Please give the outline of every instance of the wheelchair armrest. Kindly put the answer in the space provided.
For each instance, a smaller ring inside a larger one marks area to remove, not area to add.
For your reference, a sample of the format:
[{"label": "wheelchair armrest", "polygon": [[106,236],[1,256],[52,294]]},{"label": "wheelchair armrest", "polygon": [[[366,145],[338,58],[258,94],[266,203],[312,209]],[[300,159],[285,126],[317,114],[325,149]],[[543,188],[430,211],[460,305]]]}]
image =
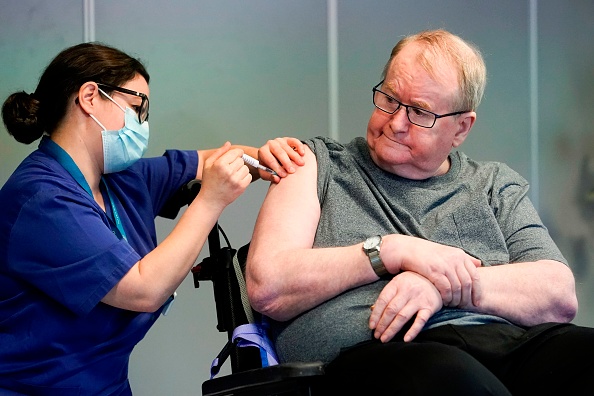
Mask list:
[{"label": "wheelchair armrest", "polygon": [[286,391],[296,391],[302,386],[308,389],[315,384],[316,380],[323,380],[325,365],[321,362],[307,362],[305,363],[287,363],[261,368],[248,370],[212,379],[205,381],[202,385],[202,390],[203,396],[244,395],[255,395],[274,394]]}]

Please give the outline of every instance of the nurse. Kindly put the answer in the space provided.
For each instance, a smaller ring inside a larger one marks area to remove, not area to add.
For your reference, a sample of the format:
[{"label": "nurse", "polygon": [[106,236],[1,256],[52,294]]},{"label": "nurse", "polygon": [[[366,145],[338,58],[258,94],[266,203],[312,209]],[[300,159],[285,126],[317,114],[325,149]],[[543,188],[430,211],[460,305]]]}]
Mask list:
[{"label": "nurse", "polygon": [[[168,150],[161,157],[141,159],[149,141],[149,74],[139,61],[114,48],[87,42],[65,49],[47,66],[34,93],[17,92],[8,97],[2,108],[2,117],[9,133],[19,142],[29,144],[41,138],[38,149],[25,158],[0,191],[0,393],[35,395],[130,395],[128,364],[132,349],[145,336],[193,265],[211,229],[224,209],[244,191],[251,181],[259,177],[275,182],[302,163],[303,147],[297,139],[281,138],[270,141],[260,149],[226,144],[217,149],[193,151]],[[201,191],[183,214],[169,236],[158,245],[154,218],[159,215],[176,215],[180,205],[172,197],[182,187],[194,178],[202,181]],[[248,167],[241,158],[244,153],[257,158],[279,176]]]}]

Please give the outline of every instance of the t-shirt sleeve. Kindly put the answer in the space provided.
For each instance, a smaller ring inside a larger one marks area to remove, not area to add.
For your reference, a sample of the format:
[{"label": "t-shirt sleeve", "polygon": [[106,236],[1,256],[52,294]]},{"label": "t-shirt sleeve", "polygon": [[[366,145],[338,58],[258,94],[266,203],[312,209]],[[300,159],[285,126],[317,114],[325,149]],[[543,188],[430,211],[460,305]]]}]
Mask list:
[{"label": "t-shirt sleeve", "polygon": [[318,137],[313,139],[304,141],[304,142],[312,151],[316,158],[317,164],[318,177],[317,184],[317,193],[320,204],[323,204],[326,194],[330,177],[330,168],[331,164],[328,149],[326,145],[326,140],[322,137]]},{"label": "t-shirt sleeve", "polygon": [[509,253],[511,263],[533,261],[545,259],[555,260],[568,264],[566,260],[551,237],[547,229],[530,200],[528,195],[529,185],[522,177],[510,168],[502,164],[493,187],[493,209],[501,230],[505,238]]}]

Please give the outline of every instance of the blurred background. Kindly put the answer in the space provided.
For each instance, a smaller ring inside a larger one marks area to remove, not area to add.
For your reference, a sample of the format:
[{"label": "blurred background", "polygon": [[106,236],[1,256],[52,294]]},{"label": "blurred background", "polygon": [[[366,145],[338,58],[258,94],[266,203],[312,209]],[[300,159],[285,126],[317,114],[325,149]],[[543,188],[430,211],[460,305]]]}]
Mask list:
[{"label": "blurred background", "polygon": [[[577,279],[580,310],[574,323],[594,326],[594,73],[594,3],[590,0],[508,0],[490,1],[468,0],[363,0],[169,0],[0,0],[0,97],[2,101],[17,90],[34,91],[43,69],[60,50],[83,41],[99,41],[119,48],[144,62],[151,76],[151,140],[147,156],[159,156],[168,148],[196,149],[217,147],[226,142],[258,146],[277,136],[312,137],[324,134],[345,142],[364,134],[372,109],[371,92],[394,45],[404,35],[425,29],[445,28],[478,45],[487,63],[488,84],[475,127],[461,149],[474,159],[504,161],[531,182],[531,197],[549,230],[573,268]],[[160,319],[132,355],[129,378],[135,395],[197,395],[209,374],[210,363],[226,341],[226,335],[217,332],[212,287],[204,281],[197,290],[188,275],[168,316]],[[219,221],[235,248],[247,243],[268,184],[259,181],[227,209]],[[38,145],[19,145],[0,124],[0,185],[4,183],[20,161]],[[163,239],[172,229],[174,221],[158,219],[159,239]],[[209,250],[204,248],[200,260]]]}]

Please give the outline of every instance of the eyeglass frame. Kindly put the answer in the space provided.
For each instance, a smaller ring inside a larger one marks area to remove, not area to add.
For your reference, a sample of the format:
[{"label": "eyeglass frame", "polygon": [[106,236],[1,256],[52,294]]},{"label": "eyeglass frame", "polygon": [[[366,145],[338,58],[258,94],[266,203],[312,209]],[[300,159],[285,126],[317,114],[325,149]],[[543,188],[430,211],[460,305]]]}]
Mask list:
[{"label": "eyeglass frame", "polygon": [[[141,103],[139,107],[138,116],[138,120],[140,124],[148,120],[149,116],[149,99],[147,95],[143,93],[116,86],[109,84],[101,83],[97,83],[98,86],[106,88],[108,90],[117,91],[123,93],[132,95],[138,97],[142,99]],[[145,102],[146,104],[146,116],[143,121],[142,117],[143,110],[145,107]]]},{"label": "eyeglass frame", "polygon": [[[469,112],[471,110],[453,112],[445,114],[440,115],[425,109],[415,106],[405,104],[401,102],[392,96],[378,89],[379,86],[383,84],[385,80],[383,80],[372,88],[372,101],[375,107],[380,110],[388,114],[394,114],[403,106],[406,110],[407,118],[411,123],[420,127],[429,129],[433,127],[436,123],[437,119],[461,114]],[[434,116],[433,122],[431,126],[426,126],[415,123],[410,118],[409,112],[409,108],[415,109],[424,112],[428,113]],[[378,106],[375,102],[375,95],[376,91],[395,101],[398,105],[394,111],[390,112]]]}]

